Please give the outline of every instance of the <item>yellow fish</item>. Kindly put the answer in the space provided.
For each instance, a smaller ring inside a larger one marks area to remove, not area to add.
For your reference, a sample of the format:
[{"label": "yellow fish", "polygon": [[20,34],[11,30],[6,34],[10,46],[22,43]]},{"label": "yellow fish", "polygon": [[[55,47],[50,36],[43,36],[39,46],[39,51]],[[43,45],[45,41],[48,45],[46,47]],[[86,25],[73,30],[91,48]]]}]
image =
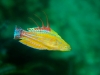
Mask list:
[{"label": "yellow fish", "polygon": [[[47,21],[47,25],[45,28],[43,21],[37,16],[41,21],[42,23],[42,27],[38,27],[40,26],[33,28],[28,28],[27,31],[22,29],[22,28],[16,26],[15,29],[14,35],[14,39],[19,39],[19,43],[20,42],[25,45],[29,46],[29,47],[41,50],[46,50],[61,51],[70,51],[71,48],[69,44],[62,39],[55,31],[50,28],[48,21],[48,18]],[[32,20],[37,24],[33,19]],[[47,16],[46,17],[47,19]]]}]

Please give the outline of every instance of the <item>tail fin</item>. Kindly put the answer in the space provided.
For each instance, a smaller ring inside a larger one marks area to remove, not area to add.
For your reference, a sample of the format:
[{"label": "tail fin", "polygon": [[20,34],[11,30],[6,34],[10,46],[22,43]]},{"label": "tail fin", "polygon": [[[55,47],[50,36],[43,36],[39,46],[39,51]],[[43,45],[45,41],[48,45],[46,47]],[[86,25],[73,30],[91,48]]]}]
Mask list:
[{"label": "tail fin", "polygon": [[16,24],[14,34],[14,39],[20,39],[22,30],[23,29],[19,27],[18,28]]}]

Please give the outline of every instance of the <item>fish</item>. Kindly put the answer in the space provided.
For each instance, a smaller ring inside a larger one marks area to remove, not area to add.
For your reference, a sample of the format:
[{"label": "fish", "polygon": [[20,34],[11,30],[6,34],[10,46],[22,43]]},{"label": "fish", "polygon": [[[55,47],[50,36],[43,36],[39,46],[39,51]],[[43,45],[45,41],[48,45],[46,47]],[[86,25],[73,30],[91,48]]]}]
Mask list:
[{"label": "fish", "polygon": [[61,38],[61,36],[59,36],[57,32],[56,32],[52,29],[51,28],[48,22],[48,18],[46,14],[47,26],[44,26],[44,24],[42,20],[36,15],[34,16],[36,16],[40,19],[42,23],[42,27],[40,27],[31,17],[30,19],[34,21],[34,22],[37,26],[38,27],[28,28],[27,29],[27,30],[22,29],[21,27],[15,26],[14,35],[14,39],[18,39],[20,43],[21,43],[29,47],[40,50],[44,50],[55,51],[70,51],[71,49],[70,45]]}]

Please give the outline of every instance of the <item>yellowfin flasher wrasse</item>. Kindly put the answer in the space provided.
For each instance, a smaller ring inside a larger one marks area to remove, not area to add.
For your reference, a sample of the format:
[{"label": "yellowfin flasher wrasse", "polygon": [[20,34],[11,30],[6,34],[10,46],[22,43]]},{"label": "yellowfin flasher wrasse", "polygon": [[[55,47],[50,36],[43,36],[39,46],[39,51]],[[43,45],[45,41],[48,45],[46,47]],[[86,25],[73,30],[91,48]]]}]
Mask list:
[{"label": "yellowfin flasher wrasse", "polygon": [[51,29],[49,25],[48,20],[47,21],[47,26],[44,26],[44,24],[42,20],[38,17],[41,21],[42,23],[42,27],[38,27],[40,26],[33,28],[27,28],[27,31],[22,29],[22,28],[16,26],[15,29],[14,35],[14,39],[19,39],[19,43],[20,42],[23,44],[35,49],[41,50],[45,50],[60,51],[70,51],[70,49],[71,49],[69,44],[62,39],[55,31]]}]

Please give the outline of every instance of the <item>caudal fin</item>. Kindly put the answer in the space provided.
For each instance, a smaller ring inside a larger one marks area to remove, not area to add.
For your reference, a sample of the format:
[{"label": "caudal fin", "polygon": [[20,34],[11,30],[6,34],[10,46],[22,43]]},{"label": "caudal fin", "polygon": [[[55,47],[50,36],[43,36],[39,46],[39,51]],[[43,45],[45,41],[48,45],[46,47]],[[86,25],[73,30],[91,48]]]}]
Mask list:
[{"label": "caudal fin", "polygon": [[16,24],[14,34],[14,39],[20,39],[22,30],[23,29],[19,27],[18,28]]}]

